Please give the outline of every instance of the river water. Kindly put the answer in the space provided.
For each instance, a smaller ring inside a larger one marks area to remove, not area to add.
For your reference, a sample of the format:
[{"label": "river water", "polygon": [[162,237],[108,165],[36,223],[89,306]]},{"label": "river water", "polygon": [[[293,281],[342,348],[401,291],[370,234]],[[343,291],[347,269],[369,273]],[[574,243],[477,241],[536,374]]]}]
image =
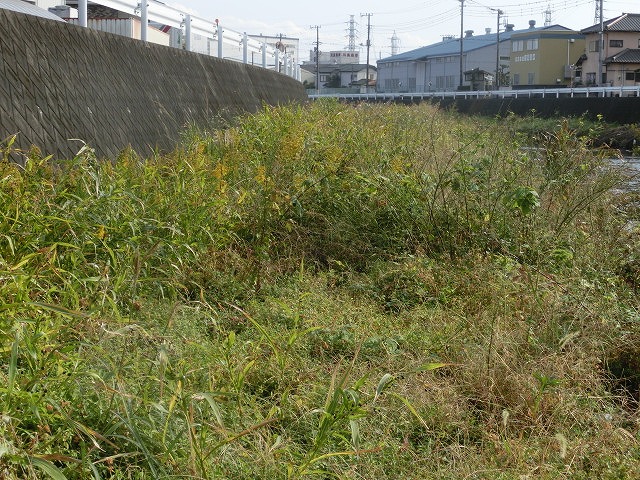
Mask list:
[{"label": "river water", "polygon": [[611,163],[624,169],[629,175],[629,180],[623,190],[630,191],[640,191],[640,157],[636,156],[626,156],[624,157],[611,159]]}]

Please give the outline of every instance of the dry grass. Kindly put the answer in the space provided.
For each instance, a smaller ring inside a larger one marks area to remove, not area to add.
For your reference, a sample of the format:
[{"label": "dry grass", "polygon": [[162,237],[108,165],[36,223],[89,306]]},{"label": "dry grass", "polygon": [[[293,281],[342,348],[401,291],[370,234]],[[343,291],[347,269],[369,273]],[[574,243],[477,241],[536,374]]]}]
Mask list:
[{"label": "dry grass", "polygon": [[320,103],[304,108],[266,109],[223,131],[185,134],[185,144],[171,155],[145,160],[125,151],[115,162],[98,162],[88,150],[59,164],[25,151],[25,167],[0,163],[0,338],[1,476],[8,478],[339,478],[349,479],[394,478],[639,478],[638,388],[640,339],[637,270],[638,236],[627,225],[635,210],[612,191],[621,177],[566,122],[542,136],[534,157],[512,126],[497,121],[461,119],[431,107],[361,106]]}]

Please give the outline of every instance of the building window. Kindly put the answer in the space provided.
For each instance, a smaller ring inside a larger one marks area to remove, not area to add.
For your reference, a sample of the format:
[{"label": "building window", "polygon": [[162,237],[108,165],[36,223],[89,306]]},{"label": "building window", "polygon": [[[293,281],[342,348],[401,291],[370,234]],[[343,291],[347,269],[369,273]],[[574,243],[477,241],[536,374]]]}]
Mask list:
[{"label": "building window", "polygon": [[520,74],[518,73],[514,73],[513,76],[513,85],[519,85],[520,83]]},{"label": "building window", "polygon": [[598,40],[594,41],[589,42],[589,52],[598,52],[599,50],[600,41]]},{"label": "building window", "polygon": [[329,75],[323,74],[320,75],[320,80],[321,82],[325,82],[328,81],[329,77]]},{"label": "building window", "polygon": [[610,47],[621,48],[623,47],[623,40],[615,40],[611,39],[613,40],[609,40],[609,45]]},{"label": "building window", "polygon": [[528,85],[533,85],[535,82],[535,73],[533,72],[529,72],[528,75]]},{"label": "building window", "polygon": [[455,76],[453,75],[448,75],[446,78],[446,85],[447,89],[451,89],[454,88],[455,82]]},{"label": "building window", "polygon": [[537,50],[538,48],[538,39],[527,40],[527,50]]},{"label": "building window", "polygon": [[385,79],[385,90],[388,91],[397,91],[399,88],[401,84],[400,80],[396,78],[391,78],[393,79]]},{"label": "building window", "polygon": [[594,85],[596,82],[596,73],[594,72],[588,72],[587,71],[585,80],[587,85]]}]

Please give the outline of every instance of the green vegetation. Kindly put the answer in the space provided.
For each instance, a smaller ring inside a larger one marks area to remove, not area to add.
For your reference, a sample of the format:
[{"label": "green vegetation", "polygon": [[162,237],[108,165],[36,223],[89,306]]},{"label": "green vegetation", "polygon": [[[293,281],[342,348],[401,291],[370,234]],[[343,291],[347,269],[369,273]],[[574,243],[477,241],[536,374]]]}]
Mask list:
[{"label": "green vegetation", "polygon": [[535,139],[520,134],[514,121],[460,118],[428,106],[352,106],[321,102],[305,107],[269,108],[218,131],[186,133],[182,147],[171,154],[142,159],[127,151],[112,162],[97,161],[88,147],[69,161],[52,161],[35,151],[23,152],[24,168],[9,162],[11,139],[4,142],[0,172],[0,477],[10,479],[308,478],[395,479],[640,478],[638,395],[640,391],[640,240],[630,220],[639,217],[635,194],[615,192],[624,179],[603,160],[605,155],[563,121]]}]

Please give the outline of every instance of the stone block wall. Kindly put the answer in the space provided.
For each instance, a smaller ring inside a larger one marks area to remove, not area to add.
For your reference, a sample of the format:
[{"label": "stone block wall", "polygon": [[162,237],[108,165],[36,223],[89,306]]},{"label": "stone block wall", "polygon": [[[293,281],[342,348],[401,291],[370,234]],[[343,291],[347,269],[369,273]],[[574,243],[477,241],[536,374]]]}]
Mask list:
[{"label": "stone block wall", "polygon": [[17,134],[15,146],[25,150],[33,146],[58,158],[67,158],[76,154],[85,141],[100,157],[113,159],[128,145],[145,157],[154,149],[169,150],[175,146],[182,131],[190,124],[206,127],[216,117],[231,117],[240,113],[257,111],[265,104],[272,105],[306,101],[306,93],[298,81],[274,71],[171,48],[6,10],[0,9],[0,141]]}]

